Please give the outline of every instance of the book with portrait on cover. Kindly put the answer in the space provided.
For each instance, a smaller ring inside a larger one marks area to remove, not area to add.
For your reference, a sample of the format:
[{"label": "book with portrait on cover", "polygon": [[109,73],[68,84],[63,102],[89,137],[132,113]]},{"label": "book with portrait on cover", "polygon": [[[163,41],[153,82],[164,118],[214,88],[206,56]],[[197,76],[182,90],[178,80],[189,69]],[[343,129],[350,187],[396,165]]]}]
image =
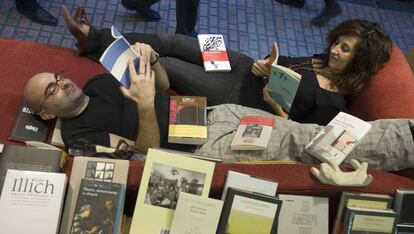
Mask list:
[{"label": "book with portrait on cover", "polygon": [[18,142],[31,141],[35,141],[46,142],[49,132],[50,128],[51,120],[44,120],[32,109],[27,105],[24,101],[21,106],[13,127],[8,140],[20,141]]},{"label": "book with portrait on cover", "polygon": [[330,162],[339,165],[343,162],[355,147],[371,128],[371,124],[363,120],[349,114],[342,112],[340,112],[317,134],[305,148],[306,151],[313,156],[323,162]]},{"label": "book with portrait on cover", "polygon": [[253,234],[251,233],[260,234],[276,234],[277,232],[280,210],[282,205],[282,201],[273,196],[269,196],[261,194],[238,189],[232,188],[230,187],[227,192],[217,231],[217,234],[237,233],[238,234]]},{"label": "book with portrait on cover", "polygon": [[117,29],[114,25],[111,28],[111,33],[114,40],[107,48],[103,53],[99,60],[104,67],[124,86],[129,89],[131,83],[128,65],[128,60],[132,60],[138,73],[139,67],[139,63],[140,61],[139,56],[130,44]]},{"label": "book with portrait on cover", "polygon": [[117,234],[120,226],[122,215],[126,185],[124,184],[86,179],[82,179],[80,186],[79,195],[77,199],[75,211],[72,221],[72,226],[70,232],[71,234],[86,233],[108,233]]},{"label": "book with portrait on cover", "polygon": [[227,72],[231,71],[231,68],[226,48],[223,35],[219,34],[199,34],[197,36],[202,56],[204,67],[206,72]]},{"label": "book with portrait on cover", "polygon": [[165,152],[161,150],[149,149],[142,176],[139,190],[131,225],[130,233],[139,234],[145,234],[152,233],[161,234],[168,233],[170,229],[172,220],[177,204],[179,198],[180,192],[184,192],[203,197],[208,197],[215,165],[215,163],[207,161],[192,158],[178,154]]},{"label": "book with portrait on cover", "polygon": [[209,234],[215,233],[217,228],[223,204],[223,201],[195,195],[183,192],[180,192],[180,194],[175,212],[173,218],[170,233],[168,234],[182,234],[186,233]]},{"label": "book with portrait on cover", "polygon": [[272,132],[272,130],[275,125],[275,118],[258,116],[243,116],[240,121],[240,123],[235,135],[231,144],[231,150],[262,150],[266,149]]},{"label": "book with portrait on cover", "polygon": [[168,136],[168,142],[172,143],[189,144],[204,144],[207,140],[207,125],[206,120],[207,116],[206,111],[206,98],[197,96],[171,96],[170,99],[169,127]]},{"label": "book with portrait on cover", "polygon": [[62,173],[57,173],[30,171],[15,170],[9,169],[7,173],[0,199],[0,232],[5,234],[20,233],[33,233],[52,234],[57,233],[59,226],[60,218],[65,194],[66,184],[66,174]]}]

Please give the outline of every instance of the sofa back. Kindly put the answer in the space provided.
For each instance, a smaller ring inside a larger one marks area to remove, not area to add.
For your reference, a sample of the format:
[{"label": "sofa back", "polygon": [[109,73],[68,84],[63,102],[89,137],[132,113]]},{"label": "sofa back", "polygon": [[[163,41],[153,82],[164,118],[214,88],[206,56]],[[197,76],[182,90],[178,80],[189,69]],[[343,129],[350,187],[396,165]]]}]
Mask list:
[{"label": "sofa back", "polygon": [[375,74],[370,83],[357,97],[351,99],[349,106],[349,113],[365,120],[370,121],[378,119],[399,118],[407,118],[414,119],[414,75],[404,55],[398,46],[394,43],[392,47],[392,51],[390,61],[381,69]]}]

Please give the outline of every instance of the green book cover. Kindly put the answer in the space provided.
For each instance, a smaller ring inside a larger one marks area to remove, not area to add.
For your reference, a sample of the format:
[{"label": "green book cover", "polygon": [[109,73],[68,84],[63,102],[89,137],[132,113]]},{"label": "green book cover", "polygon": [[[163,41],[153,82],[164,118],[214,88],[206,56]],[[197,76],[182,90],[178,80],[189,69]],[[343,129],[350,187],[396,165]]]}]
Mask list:
[{"label": "green book cover", "polygon": [[276,64],[272,64],[271,72],[270,75],[268,85],[269,92],[273,99],[282,107],[284,111],[289,112],[297,91],[300,83],[301,75],[290,69]]}]

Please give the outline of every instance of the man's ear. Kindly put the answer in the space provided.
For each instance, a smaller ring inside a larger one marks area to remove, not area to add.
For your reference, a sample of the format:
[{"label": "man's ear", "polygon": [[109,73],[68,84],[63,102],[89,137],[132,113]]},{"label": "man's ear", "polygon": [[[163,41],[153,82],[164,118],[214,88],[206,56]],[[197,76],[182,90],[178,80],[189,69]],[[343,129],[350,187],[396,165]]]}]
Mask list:
[{"label": "man's ear", "polygon": [[39,114],[42,119],[44,120],[48,120],[56,118],[56,115],[47,111],[43,111],[43,109]]}]

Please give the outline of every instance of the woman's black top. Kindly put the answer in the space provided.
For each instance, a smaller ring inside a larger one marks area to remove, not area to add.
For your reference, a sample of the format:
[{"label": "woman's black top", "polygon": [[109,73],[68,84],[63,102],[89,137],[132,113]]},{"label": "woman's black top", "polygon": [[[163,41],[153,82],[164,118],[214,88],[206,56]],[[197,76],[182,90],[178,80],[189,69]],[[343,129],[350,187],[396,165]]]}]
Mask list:
[{"label": "woman's black top", "polygon": [[[286,67],[290,67],[293,65],[297,65],[292,67],[295,71],[302,75],[301,81],[297,93],[290,109],[289,116],[292,120],[303,123],[316,123],[321,125],[325,125],[341,111],[346,111],[347,104],[345,95],[337,92],[332,92],[320,87],[315,73],[312,69],[312,59],[317,57],[304,57],[294,58],[279,56],[278,64]],[[267,103],[263,102],[263,95],[262,91],[265,85],[265,81],[261,78],[251,74],[242,81],[240,99],[240,104],[251,107],[261,109],[267,111],[274,112]]]}]

